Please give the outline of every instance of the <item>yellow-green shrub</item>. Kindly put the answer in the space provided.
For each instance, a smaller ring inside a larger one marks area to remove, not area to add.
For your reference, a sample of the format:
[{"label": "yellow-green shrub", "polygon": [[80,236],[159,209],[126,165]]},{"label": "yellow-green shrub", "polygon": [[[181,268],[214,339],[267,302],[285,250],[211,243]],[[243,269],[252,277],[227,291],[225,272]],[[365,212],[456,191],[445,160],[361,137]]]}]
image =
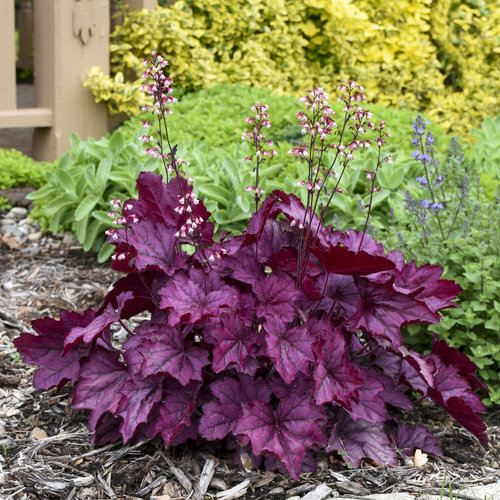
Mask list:
[{"label": "yellow-green shrub", "polygon": [[[495,115],[499,110],[500,8],[494,0],[407,0],[385,3],[373,0],[179,0],[172,7],[132,13],[112,35],[111,60],[114,79],[94,70],[87,84],[93,89],[96,99],[108,101],[111,112],[137,113],[141,100],[139,91],[142,59],[154,49],[165,54],[170,63],[170,74],[176,85],[189,91],[208,87],[216,83],[237,83],[271,88],[278,92],[296,94],[318,84],[331,90],[342,81],[352,78],[366,87],[379,103],[425,111],[450,131],[464,132],[475,126],[487,115]],[[131,80],[124,82],[123,73]]]}]

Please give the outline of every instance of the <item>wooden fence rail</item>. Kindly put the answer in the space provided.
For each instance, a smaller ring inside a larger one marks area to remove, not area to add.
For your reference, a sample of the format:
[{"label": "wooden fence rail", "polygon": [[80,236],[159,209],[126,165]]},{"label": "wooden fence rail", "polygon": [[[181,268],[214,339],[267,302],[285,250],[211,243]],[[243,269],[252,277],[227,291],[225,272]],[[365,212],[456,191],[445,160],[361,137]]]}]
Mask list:
[{"label": "wooden fence rail", "polygon": [[[1,70],[0,87],[0,128],[34,128],[32,152],[35,159],[53,161],[69,150],[69,136],[73,131],[85,139],[90,136],[99,138],[108,131],[108,120],[106,104],[95,102],[90,90],[82,86],[91,66],[99,66],[104,73],[109,72],[109,47],[110,13],[114,0],[32,0],[22,0],[17,18],[19,46],[18,66],[28,67],[33,57],[35,104],[33,108],[17,109],[16,100],[15,0],[2,0],[0,8],[0,66]],[[127,0],[129,10],[157,7],[157,0]]]}]

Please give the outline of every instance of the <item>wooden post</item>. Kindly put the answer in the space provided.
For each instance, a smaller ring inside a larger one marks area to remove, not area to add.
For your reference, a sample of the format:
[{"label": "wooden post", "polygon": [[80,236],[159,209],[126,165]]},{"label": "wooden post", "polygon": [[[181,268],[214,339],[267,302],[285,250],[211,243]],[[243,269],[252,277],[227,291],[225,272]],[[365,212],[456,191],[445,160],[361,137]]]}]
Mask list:
[{"label": "wooden post", "polygon": [[19,49],[17,66],[20,68],[33,68],[33,9],[31,0],[22,0],[20,8],[17,15],[17,25],[19,36]]},{"label": "wooden post", "polygon": [[120,10],[118,2],[118,0],[109,0],[111,1],[110,8],[110,32],[112,33],[116,27],[122,24],[123,20]]},{"label": "wooden post", "polygon": [[2,5],[2,10],[0,18],[0,66],[1,70],[0,87],[0,110],[11,110],[16,108],[16,77],[15,64],[16,60],[15,55],[15,15],[14,0],[3,0]]},{"label": "wooden post", "polygon": [[109,0],[35,0],[35,13],[34,77],[35,81],[35,105],[39,108],[49,108],[53,110],[53,126],[49,128],[36,128],[33,137],[33,157],[38,160],[53,160],[61,156],[70,149],[69,138],[71,132],[76,132],[84,141],[90,136],[98,138],[106,134],[108,130],[107,112],[106,103],[95,103],[91,91],[81,85],[86,81],[88,72],[92,66],[99,66],[104,73],[109,73]]},{"label": "wooden post", "polygon": [[156,8],[158,4],[157,0],[124,0],[127,5],[128,11],[133,11],[145,9],[152,10]]}]

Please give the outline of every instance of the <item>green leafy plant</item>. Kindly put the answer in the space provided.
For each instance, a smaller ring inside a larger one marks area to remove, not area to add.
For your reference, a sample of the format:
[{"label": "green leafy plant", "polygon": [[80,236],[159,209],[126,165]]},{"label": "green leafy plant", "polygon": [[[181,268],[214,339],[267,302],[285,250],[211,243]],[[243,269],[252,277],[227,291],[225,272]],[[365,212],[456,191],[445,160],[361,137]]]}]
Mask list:
[{"label": "green leafy plant", "polygon": [[406,338],[413,347],[424,348],[429,347],[427,339],[429,330],[448,340],[452,345],[468,355],[479,368],[479,373],[491,390],[486,402],[500,403],[500,289],[498,285],[500,278],[500,234],[497,227],[500,216],[500,190],[491,202],[486,198],[475,165],[468,162],[458,141],[453,139],[445,156],[439,162],[434,150],[434,139],[431,133],[425,131],[427,123],[419,116],[413,126],[415,136],[413,142],[417,149],[413,155],[421,164],[420,176],[407,182],[407,190],[396,204],[392,198],[392,221],[379,237],[389,248],[402,247],[407,257],[414,258],[417,263],[428,262],[441,265],[445,268],[444,277],[458,282],[464,288],[458,299],[458,307],[443,312],[443,319],[440,324],[426,327],[411,325],[406,328]]},{"label": "green leafy plant", "polygon": [[83,142],[76,134],[72,134],[70,141],[72,150],[62,157],[42,188],[28,195],[28,199],[33,200],[36,205],[30,216],[40,221],[42,229],[56,233],[68,230],[73,231],[78,241],[82,243],[84,250],[92,250],[98,253],[99,263],[106,260],[112,255],[112,248],[105,240],[105,230],[111,226],[111,220],[108,216],[110,199],[122,196],[130,197],[135,194],[134,183],[139,172],[147,170],[156,171],[159,163],[152,158],[141,157],[142,147],[139,140],[126,141],[120,130],[116,130],[110,137]]},{"label": "green leafy plant", "polygon": [[[0,148],[0,190],[23,186],[39,187],[43,185],[47,177],[54,168],[54,164],[46,162],[37,162],[20,152],[14,149],[6,149]],[[0,196],[0,208],[9,206],[8,201],[4,198]]]},{"label": "green leafy plant", "polygon": [[481,129],[473,129],[470,134],[477,139],[477,142],[466,150],[467,157],[481,175],[481,185],[489,199],[493,199],[500,181],[500,114],[495,119],[488,117],[481,123]]}]

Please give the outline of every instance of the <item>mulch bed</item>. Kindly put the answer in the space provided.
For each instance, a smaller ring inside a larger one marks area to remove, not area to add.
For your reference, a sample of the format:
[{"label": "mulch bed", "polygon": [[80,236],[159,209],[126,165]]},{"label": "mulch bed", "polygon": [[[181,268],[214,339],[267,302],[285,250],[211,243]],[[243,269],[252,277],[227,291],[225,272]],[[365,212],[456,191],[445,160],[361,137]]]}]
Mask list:
[{"label": "mulch bed", "polygon": [[[490,445],[486,448],[436,406],[426,402],[405,418],[411,423],[425,425],[434,431],[445,457],[431,457],[424,467],[416,467],[409,461],[396,467],[378,467],[370,465],[360,469],[347,469],[339,457],[329,454],[320,455],[318,472],[303,475],[298,482],[283,475],[261,471],[242,471],[235,467],[229,454],[213,454],[206,450],[184,446],[166,450],[159,439],[130,446],[116,443],[94,448],[89,442],[89,432],[86,426],[87,413],[71,409],[71,390],[67,387],[60,392],[35,390],[32,385],[33,366],[23,364],[11,341],[22,332],[30,330],[30,320],[48,315],[57,316],[60,309],[82,310],[100,304],[117,275],[109,266],[97,264],[93,255],[84,253],[70,238],[60,239],[44,236],[39,241],[18,250],[12,250],[0,243],[0,498],[21,500],[34,499],[159,499],[163,500],[215,498],[225,500],[238,499],[289,499],[360,498],[371,493],[394,493],[399,492],[440,494],[443,481],[457,488],[495,482],[500,479],[500,408],[491,409],[486,416]],[[467,499],[472,497],[458,493],[457,498]]]}]

